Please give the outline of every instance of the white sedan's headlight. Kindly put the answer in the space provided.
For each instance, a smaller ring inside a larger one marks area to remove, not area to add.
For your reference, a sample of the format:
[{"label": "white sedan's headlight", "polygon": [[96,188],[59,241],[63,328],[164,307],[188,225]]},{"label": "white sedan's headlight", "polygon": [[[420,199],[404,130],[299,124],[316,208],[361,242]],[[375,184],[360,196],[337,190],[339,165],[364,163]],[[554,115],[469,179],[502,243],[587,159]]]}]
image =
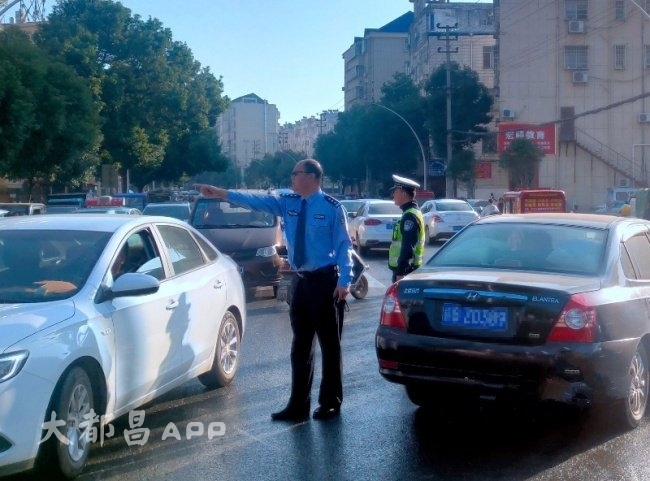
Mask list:
[{"label": "white sedan's headlight", "polygon": [[10,353],[0,355],[0,383],[8,380],[15,376],[23,367],[28,357],[29,353],[28,351],[17,351]]}]

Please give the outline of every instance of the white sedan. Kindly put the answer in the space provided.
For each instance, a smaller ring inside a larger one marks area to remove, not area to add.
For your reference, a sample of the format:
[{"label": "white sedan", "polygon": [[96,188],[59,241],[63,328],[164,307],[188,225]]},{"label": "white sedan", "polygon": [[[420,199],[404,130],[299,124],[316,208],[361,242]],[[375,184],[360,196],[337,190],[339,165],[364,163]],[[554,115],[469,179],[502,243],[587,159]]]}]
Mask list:
[{"label": "white sedan", "polygon": [[356,214],[348,223],[348,228],[353,244],[358,250],[359,254],[364,255],[372,248],[386,248],[390,246],[392,239],[393,226],[400,220],[402,213],[401,209],[390,200],[372,199],[364,199]]},{"label": "white sedan", "polygon": [[96,431],[160,395],[196,377],[209,388],[228,385],[237,372],[241,342],[246,323],[244,288],[235,262],[215,249],[204,237],[186,223],[167,217],[116,215],[71,215],[4,218],[0,231],[0,476],[36,467],[44,469],[43,476],[73,478],[83,470]]},{"label": "white sedan", "polygon": [[421,209],[425,223],[425,239],[431,244],[438,240],[445,238],[450,238],[467,225],[478,219],[479,215],[467,201],[456,199],[436,199],[427,201],[422,204]]}]

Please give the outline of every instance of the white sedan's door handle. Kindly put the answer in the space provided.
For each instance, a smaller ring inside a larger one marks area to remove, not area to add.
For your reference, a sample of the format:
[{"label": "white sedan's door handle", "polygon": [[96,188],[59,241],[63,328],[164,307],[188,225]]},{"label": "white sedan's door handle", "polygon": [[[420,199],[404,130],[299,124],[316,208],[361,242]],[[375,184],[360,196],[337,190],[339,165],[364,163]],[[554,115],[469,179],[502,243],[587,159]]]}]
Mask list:
[{"label": "white sedan's door handle", "polygon": [[179,304],[178,301],[172,300],[170,300],[166,307],[166,310],[173,310],[178,307]]},{"label": "white sedan's door handle", "polygon": [[221,280],[217,280],[213,286],[215,289],[219,289],[220,290],[224,285],[224,284]]}]

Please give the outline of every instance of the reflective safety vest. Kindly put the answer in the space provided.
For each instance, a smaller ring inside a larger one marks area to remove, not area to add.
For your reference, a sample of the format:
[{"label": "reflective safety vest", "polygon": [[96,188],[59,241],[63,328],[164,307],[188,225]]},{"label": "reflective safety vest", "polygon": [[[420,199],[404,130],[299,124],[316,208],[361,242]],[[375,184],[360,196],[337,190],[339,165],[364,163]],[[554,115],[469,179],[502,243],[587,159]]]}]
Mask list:
[{"label": "reflective safety vest", "polygon": [[[424,219],[420,210],[416,208],[412,207],[403,212],[405,213],[403,214],[410,213],[414,215],[419,225],[419,229],[417,242],[413,250],[413,258],[410,264],[413,269],[420,267],[423,263],[425,239]],[[389,259],[388,263],[389,267],[394,269],[398,267],[398,260],[400,255],[402,242],[401,221],[396,223],[393,229],[392,240],[389,250]]]}]

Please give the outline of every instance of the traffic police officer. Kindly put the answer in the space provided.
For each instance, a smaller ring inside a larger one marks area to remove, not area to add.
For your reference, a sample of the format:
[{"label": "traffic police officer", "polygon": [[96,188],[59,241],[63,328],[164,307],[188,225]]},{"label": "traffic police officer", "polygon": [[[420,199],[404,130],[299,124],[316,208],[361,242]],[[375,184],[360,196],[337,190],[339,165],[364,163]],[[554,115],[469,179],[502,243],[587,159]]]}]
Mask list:
[{"label": "traffic police officer", "polygon": [[394,185],[390,188],[395,204],[402,209],[403,213],[399,222],[394,226],[391,244],[389,250],[389,267],[393,272],[392,281],[395,282],[422,265],[424,255],[425,235],[424,220],[420,210],[415,200],[415,189],[419,187],[418,183],[410,179],[393,174]]},{"label": "traffic police officer", "polygon": [[319,395],[319,406],[313,413],[313,419],[326,420],[338,415],[343,397],[342,388],[342,362],[337,310],[338,303],[345,300],[348,293],[352,277],[351,241],[347,229],[347,217],[344,209],[338,201],[321,190],[323,170],[319,162],[313,159],[303,159],[295,165],[291,174],[293,193],[274,195],[238,192],[207,185],[198,185],[197,189],[206,197],[220,198],[258,210],[266,211],[283,218],[286,235],[289,261],[295,274],[292,285],[290,316],[293,338],[291,349],[292,383],[290,400],[285,408],[271,415],[273,420],[292,421],[302,421],[309,416],[314,366],[314,337],[318,336],[322,357],[322,378]]}]

